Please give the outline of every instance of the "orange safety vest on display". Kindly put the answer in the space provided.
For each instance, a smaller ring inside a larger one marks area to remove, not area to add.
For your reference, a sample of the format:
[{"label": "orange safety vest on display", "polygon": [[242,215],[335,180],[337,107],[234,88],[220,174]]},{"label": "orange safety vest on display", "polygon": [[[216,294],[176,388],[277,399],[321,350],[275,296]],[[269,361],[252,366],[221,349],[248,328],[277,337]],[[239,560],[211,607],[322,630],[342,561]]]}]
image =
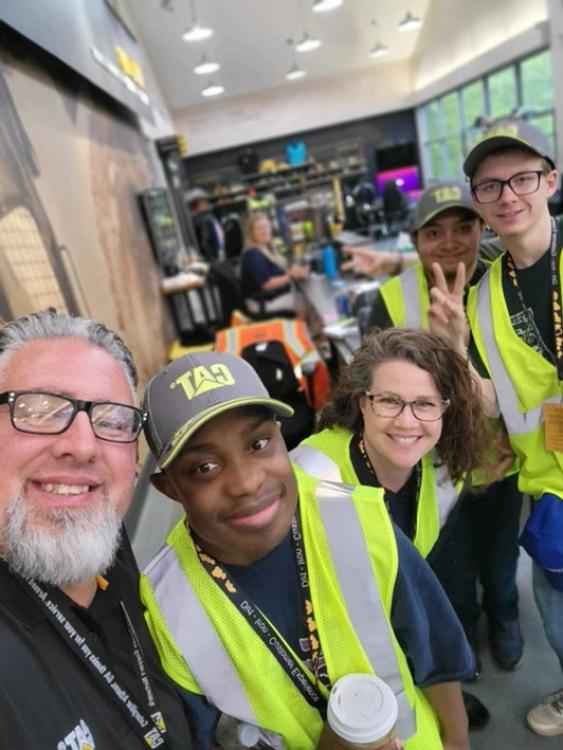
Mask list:
[{"label": "orange safety vest on display", "polygon": [[217,332],[215,340],[215,350],[234,354],[239,356],[245,347],[261,342],[278,341],[283,343],[297,378],[310,404],[318,411],[324,406],[329,395],[330,385],[328,370],[310,337],[306,324],[300,319],[291,320],[276,318],[251,324],[227,328]]}]

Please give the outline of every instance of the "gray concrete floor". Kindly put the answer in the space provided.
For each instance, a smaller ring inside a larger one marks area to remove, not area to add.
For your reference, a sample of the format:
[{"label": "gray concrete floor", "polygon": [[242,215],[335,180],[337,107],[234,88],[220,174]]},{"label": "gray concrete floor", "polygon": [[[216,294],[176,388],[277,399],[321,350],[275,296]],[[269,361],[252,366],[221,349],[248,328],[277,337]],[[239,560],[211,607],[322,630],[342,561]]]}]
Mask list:
[{"label": "gray concrete floor", "polygon": [[485,618],[481,624],[481,655],[483,667],[479,680],[465,686],[467,690],[478,696],[491,712],[491,720],[485,728],[471,733],[471,750],[550,750],[563,747],[563,735],[550,738],[540,737],[527,728],[525,717],[527,712],[541,697],[563,687],[563,677],[556,657],[546,641],[541,621],[533,598],[531,578],[531,562],[526,553],[521,552],[518,569],[521,625],[525,640],[525,654],[523,664],[513,672],[506,672],[497,667],[490,655]]}]

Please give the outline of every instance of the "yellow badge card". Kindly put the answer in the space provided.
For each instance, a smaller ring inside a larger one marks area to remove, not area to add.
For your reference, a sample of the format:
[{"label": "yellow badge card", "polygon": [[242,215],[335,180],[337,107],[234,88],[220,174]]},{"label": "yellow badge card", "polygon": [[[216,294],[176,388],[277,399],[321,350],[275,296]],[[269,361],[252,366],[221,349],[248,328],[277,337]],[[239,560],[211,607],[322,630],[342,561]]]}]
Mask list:
[{"label": "yellow badge card", "polygon": [[555,452],[563,452],[563,404],[549,403],[544,405],[545,437],[545,450]]}]

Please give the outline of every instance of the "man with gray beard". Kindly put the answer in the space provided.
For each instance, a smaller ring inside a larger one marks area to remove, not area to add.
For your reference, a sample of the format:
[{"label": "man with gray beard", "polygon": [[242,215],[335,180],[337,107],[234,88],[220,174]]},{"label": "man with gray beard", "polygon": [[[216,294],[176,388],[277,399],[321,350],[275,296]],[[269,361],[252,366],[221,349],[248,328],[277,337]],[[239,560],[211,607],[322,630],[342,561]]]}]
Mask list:
[{"label": "man with gray beard", "polygon": [[0,746],[28,750],[41,746],[59,750],[163,748],[169,750],[190,749],[190,733],[181,703],[161,669],[145,625],[138,598],[138,571],[121,523],[132,496],[137,455],[137,440],[145,417],[136,400],[137,374],[130,353],[119,336],[96,322],[45,311],[13,321],[0,330],[0,674]]}]

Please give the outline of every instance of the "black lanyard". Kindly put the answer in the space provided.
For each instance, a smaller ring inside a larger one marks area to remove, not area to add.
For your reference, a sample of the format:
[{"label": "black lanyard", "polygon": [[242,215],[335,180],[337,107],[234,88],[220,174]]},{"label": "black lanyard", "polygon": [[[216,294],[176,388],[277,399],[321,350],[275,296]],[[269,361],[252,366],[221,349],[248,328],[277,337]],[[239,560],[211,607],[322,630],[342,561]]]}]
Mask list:
[{"label": "black lanyard", "polygon": [[308,576],[300,526],[297,516],[293,516],[291,540],[299,573],[301,598],[303,603],[307,633],[310,646],[315,683],[294,657],[282,638],[259,608],[252,603],[239,585],[231,580],[229,574],[216,559],[212,557],[196,543],[196,548],[200,561],[211,577],[230,599],[273,655],[307,702],[324,716],[326,712],[327,699],[318,688],[319,681],[330,689],[330,683],[324,669],[324,663],[311,601]]},{"label": "black lanyard", "polygon": [[[366,450],[363,436],[360,436],[357,445],[364,462],[365,466],[370,474],[377,483],[376,487],[382,487],[383,491],[383,497],[385,505],[390,516],[393,520],[390,504],[386,494],[387,491],[381,484],[374,469]],[[416,529],[416,523],[421,486],[422,476],[422,471],[420,461],[415,465],[416,481],[416,485],[414,509],[412,527],[412,538],[414,538]],[[407,482],[411,481],[409,476]]]},{"label": "black lanyard", "polygon": [[544,340],[538,328],[532,312],[527,306],[517,278],[517,271],[513,259],[507,250],[505,254],[508,275],[516,291],[522,309],[522,313],[529,329],[533,330],[547,359],[556,366],[559,380],[563,382],[563,331],[561,313],[561,288],[558,264],[558,251],[557,242],[558,234],[556,220],[551,218],[551,239],[549,251],[550,261],[550,282],[555,345],[555,353],[551,352]]},{"label": "black lanyard", "polygon": [[164,722],[149,675],[141,645],[124,603],[120,600],[120,608],[131,642],[138,679],[144,690],[145,706],[140,707],[92,647],[83,631],[82,625],[76,617],[64,612],[41,585],[32,579],[18,579],[25,583],[33,601],[46,615],[57,632],[88,669],[112,700],[118,705],[126,719],[148,747],[170,749],[170,744],[165,736],[167,732]]},{"label": "black lanyard", "polygon": [[[300,585],[300,594],[305,620],[305,637],[308,642],[310,650],[310,668],[317,680],[330,690],[331,686],[330,679],[326,670],[326,665],[322,650],[318,629],[314,614],[304,547],[302,534],[298,515],[294,514],[291,525],[291,538],[293,550],[298,570]],[[302,648],[303,654],[308,652]]]}]

